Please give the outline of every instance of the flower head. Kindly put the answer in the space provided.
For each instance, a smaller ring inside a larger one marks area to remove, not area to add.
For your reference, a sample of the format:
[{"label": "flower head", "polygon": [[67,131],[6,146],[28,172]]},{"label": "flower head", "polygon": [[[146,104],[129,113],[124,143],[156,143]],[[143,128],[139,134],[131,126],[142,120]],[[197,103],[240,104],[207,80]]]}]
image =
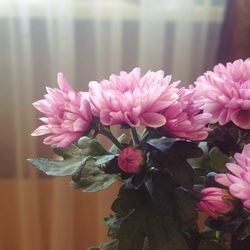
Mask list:
[{"label": "flower head", "polygon": [[237,60],[232,63],[227,63],[226,66],[219,64],[215,66],[213,72],[209,71],[202,76],[197,79],[196,84],[198,90],[201,97],[200,100],[203,105],[204,111],[212,114],[212,118],[211,123],[219,122],[220,125],[223,125],[231,121],[236,125],[241,128],[246,129],[250,129],[250,58],[244,61],[242,60]]},{"label": "flower head", "polygon": [[162,71],[153,72],[149,71],[142,77],[139,68],[135,68],[130,73],[120,72],[120,75],[111,75],[109,80],[102,80],[100,83],[96,82],[89,82],[90,102],[91,100],[93,114],[100,117],[101,122],[105,125],[126,124],[132,127],[143,125],[150,127],[159,127],[165,125],[166,119],[160,112],[172,104],[178,97],[176,90],[177,82],[170,84],[171,76],[166,76],[164,79],[164,72]]},{"label": "flower head", "polygon": [[242,153],[236,153],[234,156],[234,160],[235,158],[237,164],[231,163],[227,163],[226,165],[227,169],[232,173],[218,174],[215,177],[215,181],[216,181],[221,184],[228,187],[231,194],[235,197],[243,201],[243,206],[249,209],[250,209],[250,144],[248,144],[244,146]]},{"label": "flower head", "polygon": [[163,126],[163,130],[167,133],[184,139],[195,140],[202,140],[208,136],[208,132],[212,129],[207,128],[206,125],[210,122],[211,114],[206,113],[202,113],[200,108],[195,101],[196,101],[195,97],[195,93],[194,89],[185,89],[183,88],[178,91],[179,98],[171,105],[167,108],[165,110],[163,113],[166,118],[166,124]]},{"label": "flower head", "polygon": [[124,172],[129,173],[136,173],[140,171],[143,160],[143,155],[141,151],[136,149],[132,147],[127,147],[121,151],[119,156],[118,159],[118,164],[119,166]]},{"label": "flower head", "polygon": [[204,195],[202,199],[198,205],[199,208],[205,212],[210,216],[216,219],[225,217],[227,213],[229,213],[234,207],[232,202],[233,198],[229,193],[228,191],[220,188],[212,187],[207,187],[209,188],[205,188],[200,192]]},{"label": "flower head", "polygon": [[82,136],[89,128],[90,124],[92,120],[91,108],[86,93],[80,92],[76,93],[71,87],[67,81],[64,77],[62,73],[58,73],[58,81],[59,89],[46,88],[48,93],[44,97],[45,99],[33,103],[34,107],[41,112],[47,116],[39,119],[46,124],[37,128],[32,134],[34,136],[38,136],[42,135],[51,134],[44,139],[44,144],[54,144],[60,147],[66,147],[71,144],[76,140]]}]

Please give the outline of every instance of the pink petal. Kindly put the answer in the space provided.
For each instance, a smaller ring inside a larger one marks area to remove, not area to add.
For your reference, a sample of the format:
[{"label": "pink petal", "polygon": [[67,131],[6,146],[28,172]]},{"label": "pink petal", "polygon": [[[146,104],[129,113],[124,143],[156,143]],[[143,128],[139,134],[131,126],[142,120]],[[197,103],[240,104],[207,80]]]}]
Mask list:
[{"label": "pink petal", "polygon": [[35,136],[39,136],[51,133],[51,130],[45,125],[41,125],[43,126],[40,126],[30,135]]},{"label": "pink petal", "polygon": [[215,176],[215,181],[220,184],[228,187],[229,186],[233,183],[229,180],[229,179],[227,175],[228,174],[218,174],[216,175]]},{"label": "pink petal", "polygon": [[199,204],[199,208],[205,212],[209,215],[214,218],[218,218],[218,215],[212,210],[206,206],[205,202],[201,201]]},{"label": "pink petal", "polygon": [[240,183],[234,183],[236,184],[232,184],[229,188],[231,194],[236,197],[240,199],[241,199],[245,200],[250,199],[250,185],[248,188],[244,185],[243,185]]},{"label": "pink petal", "polygon": [[242,171],[240,177],[241,175],[241,177],[245,182],[249,184],[249,189],[250,187],[250,172]]},{"label": "pink petal", "polygon": [[59,72],[57,76],[57,81],[60,88],[62,90],[67,92],[73,90],[72,88],[65,77],[64,77],[63,73]]},{"label": "pink petal", "polygon": [[72,132],[72,134],[68,134],[65,136],[64,134],[64,139],[60,140],[60,141],[57,145],[58,147],[62,147],[63,148],[68,146],[75,142],[79,137],[80,139],[80,134],[78,133],[73,134]]},{"label": "pink petal", "polygon": [[230,172],[234,174],[235,176],[240,177],[240,174],[242,171],[241,167],[233,163],[227,163],[226,166],[230,171]]},{"label": "pink petal", "polygon": [[49,104],[46,100],[39,100],[35,102],[34,101],[33,105],[35,108],[41,112],[47,114],[45,113],[49,113],[51,112],[51,108]]},{"label": "pink petal", "polygon": [[247,157],[250,158],[250,143],[246,145],[245,145],[243,149],[242,154],[243,154]]},{"label": "pink petal", "polygon": [[140,119],[136,116],[135,116],[129,112],[125,112],[124,117],[126,119],[124,119],[127,124],[132,127],[135,127],[140,125]]},{"label": "pink petal", "polygon": [[146,126],[155,128],[163,126],[166,122],[166,118],[162,115],[157,113],[146,113],[140,116],[140,120],[142,121],[142,124]]},{"label": "pink petal", "polygon": [[236,111],[232,114],[231,118],[234,123],[235,124],[239,127],[245,129],[250,129],[250,110],[238,110]]},{"label": "pink petal", "polygon": [[84,132],[82,131],[85,123],[84,122],[81,118],[76,119],[73,123],[73,131],[75,132],[79,131],[82,132],[80,131]]},{"label": "pink petal", "polygon": [[246,200],[243,202],[244,207],[245,207],[249,209],[250,209],[250,199]]}]

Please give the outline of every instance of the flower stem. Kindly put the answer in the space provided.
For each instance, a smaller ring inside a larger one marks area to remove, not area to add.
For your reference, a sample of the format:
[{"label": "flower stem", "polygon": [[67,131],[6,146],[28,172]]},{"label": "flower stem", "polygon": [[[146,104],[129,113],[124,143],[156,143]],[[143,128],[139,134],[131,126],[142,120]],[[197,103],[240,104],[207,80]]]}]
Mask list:
[{"label": "flower stem", "polygon": [[123,149],[123,147],[120,143],[109,130],[105,129],[103,129],[99,131],[99,134],[101,134],[105,136],[109,139],[121,150]]},{"label": "flower stem", "polygon": [[141,136],[142,140],[146,140],[147,136],[148,138],[149,132],[146,127],[141,134]]},{"label": "flower stem", "polygon": [[134,145],[138,145],[140,143],[140,139],[135,128],[131,128],[130,131],[132,140]]}]

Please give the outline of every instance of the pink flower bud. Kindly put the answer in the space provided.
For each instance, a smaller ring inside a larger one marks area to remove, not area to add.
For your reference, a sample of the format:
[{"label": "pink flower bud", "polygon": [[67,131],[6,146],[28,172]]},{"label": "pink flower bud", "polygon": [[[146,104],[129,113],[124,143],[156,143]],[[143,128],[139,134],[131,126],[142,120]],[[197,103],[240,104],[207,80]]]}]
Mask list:
[{"label": "pink flower bud", "polygon": [[124,172],[131,173],[136,173],[140,171],[143,160],[143,156],[141,151],[136,149],[132,147],[126,147],[126,148],[122,150],[118,158],[118,162],[119,166]]},{"label": "pink flower bud", "polygon": [[216,219],[221,218],[225,218],[227,213],[231,211],[234,207],[232,201],[234,199],[227,190],[219,188],[213,187],[207,187],[209,188],[204,188],[201,192],[203,195],[202,201],[198,204],[198,207],[205,212],[210,216]]}]

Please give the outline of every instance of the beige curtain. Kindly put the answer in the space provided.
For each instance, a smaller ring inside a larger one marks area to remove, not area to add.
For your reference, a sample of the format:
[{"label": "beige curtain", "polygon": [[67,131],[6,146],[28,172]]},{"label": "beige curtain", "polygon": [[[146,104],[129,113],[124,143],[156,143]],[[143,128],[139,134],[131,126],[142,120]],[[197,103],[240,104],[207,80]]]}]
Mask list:
[{"label": "beige curtain", "polygon": [[26,158],[40,156],[47,157],[52,156],[48,147],[42,145],[42,138],[33,138],[29,135],[39,124],[37,119],[39,115],[30,104],[45,95],[45,85],[56,86],[56,72],[62,71],[76,89],[87,90],[87,85],[90,80],[99,80],[122,70],[129,70],[138,65],[143,71],[161,69],[173,74],[174,79],[180,79],[186,84],[191,82],[205,70],[210,68],[214,64],[225,1],[215,0],[112,0],[81,0],[28,0],[0,0],[0,81],[1,85],[0,98],[1,125],[0,162],[0,250],[63,250],[84,249],[105,239],[105,229],[102,223],[102,216],[108,215],[111,202],[117,191],[118,185],[97,194],[88,194],[68,188],[69,178],[56,178],[44,176],[26,163]]}]

